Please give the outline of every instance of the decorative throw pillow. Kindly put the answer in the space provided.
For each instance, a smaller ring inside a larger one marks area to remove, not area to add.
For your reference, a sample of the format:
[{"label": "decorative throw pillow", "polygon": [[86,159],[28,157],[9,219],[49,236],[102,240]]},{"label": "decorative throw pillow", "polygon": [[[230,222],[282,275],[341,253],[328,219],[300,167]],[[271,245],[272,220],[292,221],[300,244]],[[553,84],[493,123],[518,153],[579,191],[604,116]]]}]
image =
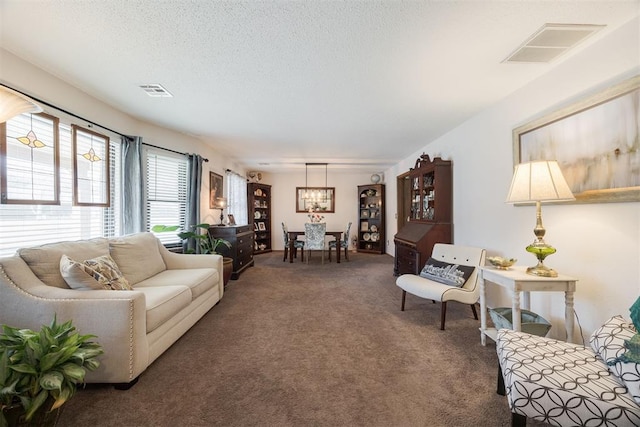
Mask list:
[{"label": "decorative throw pillow", "polygon": [[429,258],[426,263],[420,274],[420,276],[449,286],[462,287],[474,272],[475,267],[456,264],[451,264],[431,258]]},{"label": "decorative throw pillow", "polygon": [[[630,340],[636,333],[633,324],[626,320],[621,315],[616,315],[607,320],[603,325],[592,333],[589,341],[593,350],[605,363],[609,363],[625,353],[626,349],[624,344],[625,340]],[[616,376],[620,377],[619,372],[613,372]]]},{"label": "decorative throw pillow", "polygon": [[606,322],[601,327],[594,331],[590,338],[590,344],[595,353],[607,364],[610,372],[619,379],[627,388],[635,400],[640,404],[640,365],[637,363],[623,361],[622,356],[628,351],[628,344],[636,334],[636,330],[633,324],[627,321],[621,315],[615,315]]},{"label": "decorative throw pillow", "polygon": [[115,262],[109,255],[105,255],[95,258],[87,260],[81,263],[73,260],[64,254],[60,261],[60,271],[64,279],[71,288],[76,289],[91,289],[98,290],[102,289],[113,290],[132,290],[131,286],[125,277],[123,276]]}]

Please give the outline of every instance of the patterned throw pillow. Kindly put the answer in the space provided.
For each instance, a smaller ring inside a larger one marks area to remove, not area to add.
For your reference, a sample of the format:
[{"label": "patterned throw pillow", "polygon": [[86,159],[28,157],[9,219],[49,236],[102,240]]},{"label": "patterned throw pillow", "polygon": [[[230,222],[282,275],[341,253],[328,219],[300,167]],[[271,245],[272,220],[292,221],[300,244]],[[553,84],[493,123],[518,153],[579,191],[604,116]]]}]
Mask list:
[{"label": "patterned throw pillow", "polygon": [[115,262],[109,255],[105,255],[92,259],[86,260],[82,263],[73,260],[64,254],[60,261],[60,271],[64,279],[71,288],[76,289],[91,289],[98,290],[102,289],[111,290],[133,290],[128,281],[119,270]]},{"label": "patterned throw pillow", "polygon": [[636,333],[635,327],[631,322],[627,321],[621,316],[617,315],[610,319],[598,329],[594,331],[590,338],[590,344],[593,350],[608,366],[610,372],[622,381],[636,401],[640,404],[640,365],[636,363],[625,363],[618,359],[621,356],[626,352],[625,341],[630,340]]},{"label": "patterned throw pillow", "polygon": [[449,286],[462,287],[473,273],[476,267],[448,263],[429,258],[426,263],[420,274],[420,276]]}]

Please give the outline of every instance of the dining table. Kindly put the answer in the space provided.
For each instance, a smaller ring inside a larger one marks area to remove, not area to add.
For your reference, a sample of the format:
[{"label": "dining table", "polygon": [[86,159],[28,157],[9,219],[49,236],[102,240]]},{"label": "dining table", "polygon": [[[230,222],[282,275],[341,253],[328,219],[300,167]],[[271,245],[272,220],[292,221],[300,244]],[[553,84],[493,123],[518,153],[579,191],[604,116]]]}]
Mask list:
[{"label": "dining table", "polygon": [[[305,235],[305,231],[288,231],[289,253],[289,262],[293,264],[294,252],[294,243],[297,239],[298,236]],[[325,234],[326,235],[334,236],[338,242],[342,239],[342,235],[345,231],[326,231]],[[336,258],[338,263],[340,263],[340,247],[338,244],[337,254]]]}]

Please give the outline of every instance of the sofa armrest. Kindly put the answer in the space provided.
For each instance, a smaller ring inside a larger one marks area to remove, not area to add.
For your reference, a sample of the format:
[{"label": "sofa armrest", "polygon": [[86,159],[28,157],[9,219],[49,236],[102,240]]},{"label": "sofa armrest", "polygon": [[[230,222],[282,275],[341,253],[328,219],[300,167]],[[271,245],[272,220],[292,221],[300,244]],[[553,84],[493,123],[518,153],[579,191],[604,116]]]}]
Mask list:
[{"label": "sofa armrest", "polygon": [[95,371],[87,374],[86,382],[126,383],[135,379],[148,365],[148,347],[146,333],[146,311],[144,294],[138,291],[85,290],[65,289],[49,286],[39,280],[24,261],[18,256],[0,259],[0,323],[22,328],[39,330],[42,325],[51,323],[55,315],[60,322],[71,320],[78,331],[82,334],[91,334],[96,336],[95,340],[104,348],[105,353],[100,358],[101,366]]},{"label": "sofa armrest", "polygon": [[224,292],[223,277],[223,258],[221,255],[213,254],[185,254],[175,253],[168,250],[158,241],[160,252],[166,265],[167,269],[179,269],[202,268],[214,268],[218,271],[219,281],[220,298],[222,298]]}]

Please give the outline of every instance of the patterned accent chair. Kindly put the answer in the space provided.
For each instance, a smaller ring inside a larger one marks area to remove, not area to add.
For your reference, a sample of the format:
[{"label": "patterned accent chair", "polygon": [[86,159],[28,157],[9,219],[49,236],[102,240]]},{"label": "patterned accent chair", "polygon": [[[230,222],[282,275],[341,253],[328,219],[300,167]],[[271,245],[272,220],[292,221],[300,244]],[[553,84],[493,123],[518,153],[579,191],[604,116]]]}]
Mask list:
[{"label": "patterned accent chair", "polygon": [[441,302],[441,330],[445,329],[446,308],[448,301],[455,301],[470,305],[475,319],[478,320],[477,312],[475,306],[479,298],[478,267],[484,265],[486,253],[485,249],[450,244],[438,243],[433,246],[432,257],[427,263],[433,260],[442,264],[446,263],[453,267],[461,266],[466,267],[474,267],[471,274],[460,287],[438,282],[420,275],[404,274],[398,277],[395,284],[402,289],[401,311],[405,310],[406,292],[422,298]]},{"label": "patterned accent chair", "polygon": [[512,427],[525,426],[527,418],[557,426],[611,426],[623,427],[640,426],[640,369],[638,363],[625,363],[617,360],[626,350],[624,342],[636,334],[633,324],[618,316],[614,316],[591,335],[590,342],[592,348],[505,329],[498,330],[496,348],[499,361],[498,394],[506,395],[512,415]]},{"label": "patterned accent chair", "polygon": [[[287,260],[290,243],[289,240],[288,229],[284,222],[282,222],[283,235],[284,241],[284,253],[283,262]],[[297,249],[301,249],[301,257],[304,261],[304,242],[296,240],[293,242],[293,254],[296,259],[297,257]]]},{"label": "patterned accent chair", "polygon": [[337,251],[344,247],[345,258],[348,262],[349,259],[348,257],[349,235],[352,222],[349,222],[344,233],[343,237],[340,241],[334,240],[328,242],[329,252],[329,260],[331,263],[331,256],[332,250],[334,247]]},{"label": "patterned accent chair", "polygon": [[308,263],[312,250],[320,250],[322,254],[322,264],[324,264],[325,239],[326,231],[326,223],[305,223],[305,237],[304,248],[307,252],[306,262]]}]

